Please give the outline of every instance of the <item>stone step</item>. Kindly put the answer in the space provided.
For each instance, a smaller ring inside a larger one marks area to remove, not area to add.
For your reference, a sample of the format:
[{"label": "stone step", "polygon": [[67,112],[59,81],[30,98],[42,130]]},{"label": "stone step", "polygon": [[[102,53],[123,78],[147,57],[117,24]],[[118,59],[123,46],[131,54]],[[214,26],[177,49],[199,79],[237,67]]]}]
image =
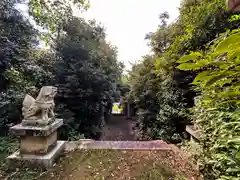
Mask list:
[{"label": "stone step", "polygon": [[81,140],[77,141],[72,141],[66,142],[65,149],[65,151],[72,151],[78,149],[107,149],[132,150],[172,150],[171,146],[165,142],[161,140],[149,141],[103,141],[85,140]]}]

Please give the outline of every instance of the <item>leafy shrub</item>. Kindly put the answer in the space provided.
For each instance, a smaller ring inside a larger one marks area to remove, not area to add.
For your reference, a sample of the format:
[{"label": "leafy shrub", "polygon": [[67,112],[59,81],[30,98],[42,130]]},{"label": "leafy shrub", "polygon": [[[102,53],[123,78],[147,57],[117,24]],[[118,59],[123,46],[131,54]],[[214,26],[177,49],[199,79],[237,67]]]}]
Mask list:
[{"label": "leafy shrub", "polygon": [[133,68],[130,77],[129,83],[132,89],[130,93],[137,107],[145,110],[151,117],[148,118],[146,113],[139,117],[139,128],[145,128],[148,135],[153,138],[158,138],[173,142],[180,142],[184,137],[183,133],[185,129],[186,124],[190,123],[189,118],[190,114],[187,108],[194,107],[194,97],[200,92],[194,90],[191,83],[199,72],[201,70],[196,68],[188,71],[180,70],[175,67],[179,64],[176,61],[182,56],[190,51],[205,51],[214,41],[219,34],[237,28],[239,25],[240,21],[229,21],[229,18],[235,13],[226,11],[225,2],[216,0],[212,1],[204,0],[183,0],[179,9],[180,14],[177,20],[171,24],[167,25],[167,20],[170,16],[165,12],[160,15],[160,23],[159,28],[156,32],[147,34],[146,39],[151,40],[149,44],[155,54],[148,61],[144,56],[141,62]]},{"label": "leafy shrub", "polygon": [[197,164],[200,169],[204,168],[203,167],[203,162],[201,161],[203,158],[203,150],[202,146],[197,142],[191,141],[189,141],[186,140],[181,143],[181,148],[186,154],[188,156]]},{"label": "leafy shrub", "polygon": [[[0,26],[1,30],[0,39],[0,130],[0,136],[8,136],[8,127],[21,121],[21,109],[23,99],[26,93],[36,97],[41,87],[45,85],[53,85],[58,87],[59,91],[56,100],[56,108],[57,116],[64,119],[64,125],[61,129],[59,135],[61,139],[75,139],[87,137],[96,138],[100,135],[102,126],[109,116],[110,105],[114,97],[123,67],[122,63],[117,61],[117,52],[116,48],[106,42],[105,37],[106,36],[104,28],[99,25],[94,21],[85,22],[87,21],[72,16],[72,10],[69,2],[59,1],[60,5],[52,4],[51,8],[43,2],[35,3],[31,0],[28,4],[30,14],[36,21],[36,23],[42,27],[50,28],[48,32],[53,33],[49,36],[44,38],[50,44],[50,49],[42,49],[38,47],[39,43],[39,39],[47,34],[37,31],[23,14],[14,8],[17,3],[23,1],[8,0],[2,0],[0,3]],[[86,7],[85,1],[78,2],[74,0],[73,4]],[[38,13],[36,15],[36,8]]]},{"label": "leafy shrub", "polygon": [[0,160],[5,160],[6,156],[10,154],[11,153],[12,153],[17,150],[18,146],[18,143],[16,139],[14,139],[7,137],[1,137],[0,140]]},{"label": "leafy shrub", "polygon": [[111,103],[116,91],[117,82],[120,81],[121,69],[121,65],[116,58],[116,49],[105,41],[105,32],[103,28],[94,21],[87,22],[83,19],[75,17],[71,17],[68,22],[64,26],[64,30],[66,33],[61,35],[58,41],[56,50],[57,50],[58,59],[54,65],[56,81],[59,91],[56,101],[60,109],[58,110],[59,116],[65,117],[65,133],[61,134],[63,139],[75,138],[82,134],[87,138],[94,138],[98,139],[101,134],[101,129],[105,119],[106,112],[108,112],[111,107],[107,105]]},{"label": "leafy shrub", "polygon": [[197,75],[192,84],[197,85],[198,89],[201,93],[201,98],[194,108],[194,114],[193,118],[196,123],[200,125],[202,132],[201,143],[204,151],[203,155],[204,165],[203,173],[207,179],[219,179],[223,180],[232,179],[240,179],[240,168],[239,164],[240,160],[239,151],[239,143],[240,135],[239,137],[240,126],[239,122],[240,114],[239,112],[240,108],[240,103],[239,99],[240,91],[239,81],[240,73],[240,51],[239,47],[240,43],[240,30],[235,30],[230,33],[222,35],[208,51],[203,53],[200,52],[196,53],[192,53],[181,58],[178,62],[182,63],[177,67],[182,70],[200,70],[201,72]]}]

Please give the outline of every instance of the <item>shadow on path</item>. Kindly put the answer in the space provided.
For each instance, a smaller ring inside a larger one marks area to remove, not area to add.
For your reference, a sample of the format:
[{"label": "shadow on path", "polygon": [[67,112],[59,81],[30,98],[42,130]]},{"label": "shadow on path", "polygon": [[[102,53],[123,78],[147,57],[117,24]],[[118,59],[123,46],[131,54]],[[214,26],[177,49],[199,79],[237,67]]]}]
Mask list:
[{"label": "shadow on path", "polygon": [[128,119],[124,116],[120,115],[112,115],[108,123],[106,123],[103,129],[103,132],[101,137],[100,140],[105,141],[131,141],[135,140],[134,132],[133,132],[132,128],[134,124],[134,122],[133,121]]}]

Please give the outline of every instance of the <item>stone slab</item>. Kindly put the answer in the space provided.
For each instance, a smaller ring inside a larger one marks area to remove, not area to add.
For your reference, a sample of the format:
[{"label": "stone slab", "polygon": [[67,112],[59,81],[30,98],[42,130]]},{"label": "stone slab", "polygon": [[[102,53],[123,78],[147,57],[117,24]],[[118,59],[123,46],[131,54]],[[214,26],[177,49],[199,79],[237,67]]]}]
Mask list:
[{"label": "stone slab", "polygon": [[171,147],[165,142],[161,140],[149,141],[102,141],[84,140],[79,140],[74,144],[71,142],[67,142],[65,147],[65,151],[72,151],[78,149],[106,149],[125,150],[164,150],[168,151],[171,150]]},{"label": "stone slab", "polygon": [[47,153],[54,148],[55,145],[56,147],[57,139],[57,131],[54,132],[48,136],[22,136],[20,139],[20,153],[23,154],[45,154]]},{"label": "stone slab", "polygon": [[[95,141],[94,143],[90,143],[85,146],[89,149],[115,149],[136,150],[171,150],[171,149],[166,147],[166,143],[160,140],[159,141],[155,140],[157,141]],[[80,149],[85,147],[81,146],[83,147],[79,147]]]},{"label": "stone slab", "polygon": [[67,152],[71,151],[75,151],[76,150],[80,148],[78,147],[86,146],[86,145],[94,142],[94,140],[90,139],[79,139],[81,140],[73,141],[67,141],[65,145],[65,151]]},{"label": "stone slab", "polygon": [[201,131],[198,131],[194,130],[194,126],[192,125],[187,125],[186,127],[186,131],[192,136],[198,140],[199,140]]},{"label": "stone slab", "polygon": [[52,124],[45,126],[28,126],[21,124],[16,125],[10,128],[10,133],[15,136],[47,136],[49,135],[55,131],[61,126],[63,125],[63,120],[61,119],[55,119],[55,120]]},{"label": "stone slab", "polygon": [[63,141],[57,141],[57,145],[48,153],[44,155],[33,155],[27,154],[22,155],[21,156],[20,151],[18,151],[7,157],[8,162],[11,164],[11,163],[24,162],[31,164],[31,165],[39,167],[40,166],[44,168],[47,168],[52,167],[55,161],[63,151],[65,146],[65,142]]},{"label": "stone slab", "polygon": [[55,120],[56,119],[51,119],[47,121],[39,120],[22,120],[21,124],[24,126],[46,126],[52,124]]}]

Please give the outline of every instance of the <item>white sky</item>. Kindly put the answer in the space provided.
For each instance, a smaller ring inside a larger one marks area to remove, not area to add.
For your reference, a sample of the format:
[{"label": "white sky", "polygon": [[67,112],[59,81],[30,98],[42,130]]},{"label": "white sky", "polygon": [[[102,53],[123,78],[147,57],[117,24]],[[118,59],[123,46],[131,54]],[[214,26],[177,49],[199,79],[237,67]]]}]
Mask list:
[{"label": "white sky", "polygon": [[181,0],[119,0],[90,0],[91,4],[90,9],[83,15],[87,19],[95,19],[100,22],[105,26],[107,34],[108,34],[107,39],[109,41],[114,45],[118,47],[118,54],[119,60],[124,62],[126,69],[130,69],[131,65],[127,62],[134,62],[149,52],[149,48],[146,41],[144,39],[146,34],[150,32],[154,32],[157,28],[160,23],[159,16],[162,13],[166,11],[170,13],[170,22],[176,19],[178,15],[178,9],[177,9],[180,5]]},{"label": "white sky", "polygon": [[[117,0],[90,0],[91,3],[90,8],[87,12],[83,13],[78,11],[75,12],[75,14],[86,19],[95,19],[103,24],[106,29],[107,36],[107,40],[109,41],[118,48],[118,57],[119,61],[123,61],[125,65],[127,70],[131,69],[131,66],[129,62],[133,63],[141,59],[142,56],[148,54],[150,51],[146,41],[144,39],[147,33],[151,32],[155,32],[157,28],[160,23],[159,16],[162,13],[166,11],[170,13],[170,18],[169,23],[176,19],[179,13],[178,8],[180,5],[181,0]],[[27,5],[18,5],[17,7],[27,16]]]}]

